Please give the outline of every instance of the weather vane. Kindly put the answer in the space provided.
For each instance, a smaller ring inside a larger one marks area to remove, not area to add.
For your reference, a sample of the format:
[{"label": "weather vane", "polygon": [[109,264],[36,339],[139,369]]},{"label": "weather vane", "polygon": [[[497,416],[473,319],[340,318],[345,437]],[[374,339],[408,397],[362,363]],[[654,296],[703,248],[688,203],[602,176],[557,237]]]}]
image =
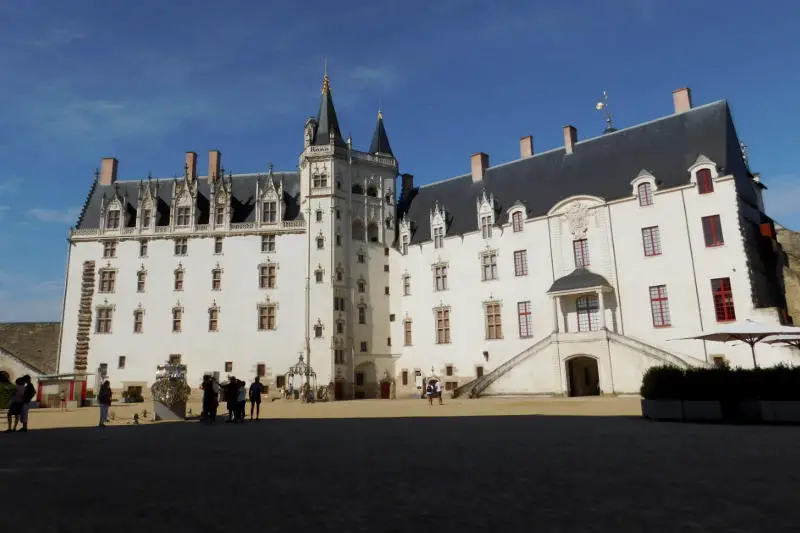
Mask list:
[{"label": "weather vane", "polygon": [[597,102],[596,107],[596,111],[605,111],[605,117],[606,127],[603,133],[609,133],[617,130],[612,126],[612,117],[609,106],[608,101],[608,95],[606,91],[603,91],[603,97],[602,101]]}]

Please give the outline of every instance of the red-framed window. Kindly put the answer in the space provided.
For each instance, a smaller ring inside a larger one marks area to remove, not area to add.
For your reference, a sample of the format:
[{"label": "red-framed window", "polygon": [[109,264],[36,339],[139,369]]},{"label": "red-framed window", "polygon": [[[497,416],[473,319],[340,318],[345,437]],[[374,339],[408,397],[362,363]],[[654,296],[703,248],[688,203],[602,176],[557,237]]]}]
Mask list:
[{"label": "red-framed window", "polygon": [[662,251],[660,239],[660,231],[658,226],[642,228],[642,235],[644,254],[646,256],[654,256],[661,255]]},{"label": "red-framed window", "polygon": [[719,215],[710,215],[702,218],[702,223],[705,242],[706,247],[714,247],[724,245],[724,239]]},{"label": "red-framed window", "polygon": [[657,328],[667,327],[671,326],[671,322],[666,285],[649,286],[650,303],[653,322],[653,326]]},{"label": "red-framed window", "polygon": [[519,211],[512,213],[512,222],[513,232],[519,232],[523,231],[523,222],[522,213]]},{"label": "red-framed window", "polygon": [[649,206],[653,204],[652,187],[650,183],[640,183],[637,188],[637,193],[640,206]]},{"label": "red-framed window", "polygon": [[523,301],[518,303],[518,314],[519,334],[520,338],[529,338],[533,336],[532,327],[531,301]]},{"label": "red-framed window", "polygon": [[711,171],[708,169],[702,169],[697,171],[696,176],[697,185],[699,194],[706,194],[714,192],[714,187],[712,179]]},{"label": "red-framed window", "polygon": [[573,241],[573,248],[575,264],[575,268],[580,268],[590,266],[588,240],[586,239],[580,239]]},{"label": "red-framed window", "polygon": [[527,250],[518,250],[514,252],[514,262],[515,276],[525,276],[528,274],[527,255]]},{"label": "red-framed window", "polygon": [[713,297],[715,314],[717,322],[727,322],[736,320],[733,295],[730,278],[719,278],[711,280],[712,293]]},{"label": "red-framed window", "polygon": [[588,295],[579,297],[576,302],[578,323],[578,331],[583,332],[599,330],[600,319],[599,314],[599,301],[597,296],[593,295]]}]

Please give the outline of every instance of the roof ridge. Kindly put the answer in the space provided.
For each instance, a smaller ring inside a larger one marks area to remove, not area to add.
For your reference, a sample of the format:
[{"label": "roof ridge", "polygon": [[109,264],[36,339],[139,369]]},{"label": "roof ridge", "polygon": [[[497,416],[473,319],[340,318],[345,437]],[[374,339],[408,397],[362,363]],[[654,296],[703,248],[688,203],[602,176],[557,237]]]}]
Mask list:
[{"label": "roof ridge", "polygon": [[[266,176],[270,173],[267,170],[266,172],[246,173],[226,175],[225,178],[231,177],[232,178],[236,178],[259,177]],[[296,171],[273,171],[272,175],[287,175],[285,174],[294,175],[299,174],[299,171],[295,170]],[[115,183],[137,183],[147,178],[136,178],[134,179],[117,180]],[[174,179],[173,177],[161,178],[157,178],[153,177],[152,180],[157,181],[155,180],[165,181]],[[210,177],[206,175],[198,176],[194,179],[201,180],[199,179],[208,180]],[[90,191],[90,196],[92,191]],[[88,195],[87,200],[88,202]]]}]

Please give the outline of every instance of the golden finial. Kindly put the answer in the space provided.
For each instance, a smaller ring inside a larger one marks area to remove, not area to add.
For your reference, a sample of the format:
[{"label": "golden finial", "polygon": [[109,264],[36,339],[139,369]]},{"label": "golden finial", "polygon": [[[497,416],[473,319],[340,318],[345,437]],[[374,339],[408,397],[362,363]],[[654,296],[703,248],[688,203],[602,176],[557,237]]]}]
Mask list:
[{"label": "golden finial", "polygon": [[381,99],[379,96],[378,101],[378,119],[381,120],[382,120],[382,112]]},{"label": "golden finial", "polygon": [[329,86],[329,80],[327,70],[327,55],[324,59],[324,74],[322,90],[322,94],[324,94],[328,93],[330,87]]}]

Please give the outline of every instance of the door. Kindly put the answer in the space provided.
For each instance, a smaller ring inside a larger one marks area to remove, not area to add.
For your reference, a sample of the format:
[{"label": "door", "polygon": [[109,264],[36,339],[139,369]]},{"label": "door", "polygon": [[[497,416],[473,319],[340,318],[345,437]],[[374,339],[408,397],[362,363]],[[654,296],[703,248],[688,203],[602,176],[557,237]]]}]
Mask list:
[{"label": "door", "polygon": [[381,399],[390,399],[391,383],[387,381],[386,381],[382,381],[380,385],[380,395]]},{"label": "door", "polygon": [[344,380],[336,380],[334,388],[334,396],[335,400],[344,400]]}]

